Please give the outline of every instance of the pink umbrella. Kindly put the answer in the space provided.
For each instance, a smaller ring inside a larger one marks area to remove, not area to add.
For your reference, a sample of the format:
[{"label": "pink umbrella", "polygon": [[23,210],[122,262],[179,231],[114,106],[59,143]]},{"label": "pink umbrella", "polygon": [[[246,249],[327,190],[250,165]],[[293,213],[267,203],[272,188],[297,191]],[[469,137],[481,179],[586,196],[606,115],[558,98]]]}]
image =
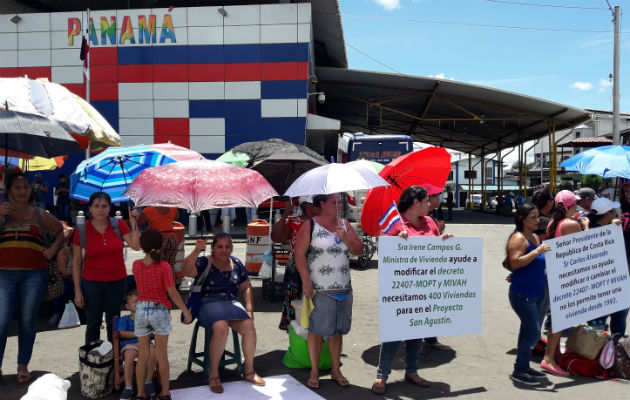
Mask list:
[{"label": "pink umbrella", "polygon": [[147,169],[141,172],[128,187],[125,194],[135,202],[136,206],[160,206],[184,208],[196,212],[207,209],[227,207],[257,207],[261,202],[278,194],[268,182],[257,171],[217,161],[199,160],[181,161]]},{"label": "pink umbrella", "polygon": [[151,144],[147,146],[168,157],[173,159],[177,161],[183,161],[201,159],[205,159],[202,155],[197,152],[187,148],[173,144],[169,142],[167,143]]}]

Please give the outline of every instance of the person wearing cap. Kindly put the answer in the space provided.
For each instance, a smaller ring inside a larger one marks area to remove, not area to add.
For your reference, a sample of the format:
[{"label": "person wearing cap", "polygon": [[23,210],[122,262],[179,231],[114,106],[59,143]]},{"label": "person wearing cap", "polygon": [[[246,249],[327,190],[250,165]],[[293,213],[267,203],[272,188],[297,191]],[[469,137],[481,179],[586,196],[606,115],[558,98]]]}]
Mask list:
[{"label": "person wearing cap", "polygon": [[[546,232],[549,238],[554,238],[583,231],[581,224],[571,218],[577,210],[579,197],[569,190],[561,190],[555,197],[555,204],[551,211],[551,219]],[[559,344],[562,332],[554,332],[550,329],[547,336],[547,344],[544,357],[540,365],[541,368],[553,374],[561,376],[569,376],[570,373],[558,366],[555,360],[560,354]],[[588,227],[588,220],[583,218],[587,222],[583,225]]]},{"label": "person wearing cap", "polygon": [[593,202],[597,197],[596,193],[592,188],[584,187],[574,192],[577,197],[577,203],[578,207],[575,213],[572,217],[572,219],[579,222],[581,217],[587,217],[591,208]]},{"label": "person wearing cap", "polygon": [[35,180],[31,183],[32,191],[35,197],[36,207],[46,210],[47,208],[47,198],[49,190],[48,183],[42,179],[42,175],[38,172],[39,173],[35,173]]},{"label": "person wearing cap", "polygon": [[[600,197],[593,201],[591,206],[591,210],[588,217],[590,221],[589,228],[594,228],[607,225],[612,223],[621,224],[621,220],[617,218],[617,214],[616,209],[620,207],[620,203],[609,199],[605,197]],[[624,309],[609,315],[605,315],[588,322],[589,325],[602,330],[606,330],[606,321],[610,315],[610,331],[612,335],[616,334],[625,335],[627,318],[629,309]],[[627,243],[629,233],[624,230],[624,239]]]},{"label": "person wearing cap", "polygon": [[[314,206],[312,196],[299,196],[299,205],[301,213],[299,216],[292,216],[294,206],[291,200],[287,202],[281,218],[272,226],[271,237],[272,241],[277,243],[282,242],[289,242],[293,251],[298,234],[304,222],[311,219],[319,214],[321,210]],[[291,321],[295,319],[295,311],[291,303],[292,301],[301,299],[302,293],[302,281],[294,263],[293,255],[292,253],[285,269],[284,279],[285,289],[285,295],[279,328],[283,330],[287,330]]]}]

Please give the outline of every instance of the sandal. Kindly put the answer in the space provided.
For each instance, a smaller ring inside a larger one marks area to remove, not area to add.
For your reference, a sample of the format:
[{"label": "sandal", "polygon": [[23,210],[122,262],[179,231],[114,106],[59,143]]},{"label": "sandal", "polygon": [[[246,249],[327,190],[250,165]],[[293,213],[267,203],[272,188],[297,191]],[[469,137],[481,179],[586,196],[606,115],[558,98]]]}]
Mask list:
[{"label": "sandal", "polygon": [[162,395],[164,396],[160,395],[158,398],[158,400],[172,400],[170,394],[166,395]]},{"label": "sandal", "polygon": [[346,378],[342,376],[341,378],[331,378],[332,381],[336,383],[337,383],[337,385],[343,388],[346,388],[350,386],[350,382]]},{"label": "sandal", "polygon": [[317,379],[308,379],[307,384],[308,387],[312,389],[319,389],[320,385],[320,381],[319,378]]},{"label": "sandal", "polygon": [[257,386],[265,386],[266,382],[259,376],[254,371],[251,372],[243,374],[243,380],[250,382],[254,385]]},{"label": "sandal", "polygon": [[23,371],[18,370],[17,373],[17,379],[18,383],[23,384],[27,383],[28,382],[32,379],[32,376],[28,370],[21,370]]},{"label": "sandal", "polygon": [[385,394],[386,390],[386,381],[384,381],[382,386],[379,385],[378,382],[376,382],[372,385],[371,392],[374,394],[381,395]]},{"label": "sandal", "polygon": [[404,380],[407,382],[420,387],[427,388],[431,386],[431,382],[430,382],[416,374],[415,376],[417,376],[418,380],[414,380],[414,375],[406,374],[405,373]]},{"label": "sandal", "polygon": [[209,385],[210,389],[213,393],[217,393],[219,394],[224,392],[224,390],[219,377],[215,377],[213,378],[209,378]]}]

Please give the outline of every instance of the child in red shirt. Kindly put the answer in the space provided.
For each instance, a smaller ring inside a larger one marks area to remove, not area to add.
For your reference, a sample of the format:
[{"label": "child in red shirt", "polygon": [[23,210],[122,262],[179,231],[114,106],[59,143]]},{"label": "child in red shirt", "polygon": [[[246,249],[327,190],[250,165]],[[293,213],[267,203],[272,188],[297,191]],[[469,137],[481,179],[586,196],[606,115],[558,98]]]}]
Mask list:
[{"label": "child in red shirt", "polygon": [[[170,267],[170,265],[161,258],[162,236],[161,231],[154,229],[148,229],[141,234],[140,241],[141,247],[145,254],[144,258],[133,263],[133,271],[138,287],[138,300],[136,308],[135,325],[134,333],[138,338],[139,353],[136,369],[136,382],[144,382],[145,378],[146,364],[150,355],[150,337],[154,335],[156,356],[159,366],[160,379],[162,386],[162,390],[158,400],[170,400],[169,383],[169,369],[167,349],[168,337],[171,331],[170,314],[171,305],[166,294],[183,312],[186,324],[192,323],[192,316],[175,287]],[[140,400],[144,398],[144,387],[139,383],[137,396]]]}]

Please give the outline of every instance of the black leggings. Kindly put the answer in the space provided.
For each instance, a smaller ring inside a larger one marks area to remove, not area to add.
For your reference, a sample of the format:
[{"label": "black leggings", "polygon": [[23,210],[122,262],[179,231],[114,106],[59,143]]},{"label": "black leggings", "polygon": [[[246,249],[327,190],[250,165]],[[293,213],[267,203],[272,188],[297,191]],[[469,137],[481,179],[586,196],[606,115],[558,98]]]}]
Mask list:
[{"label": "black leggings", "polygon": [[100,340],[100,330],[102,323],[103,311],[106,317],[107,337],[108,341],[112,342],[113,317],[120,314],[122,302],[126,293],[127,284],[126,279],[108,282],[92,281],[82,279],[81,284],[81,289],[84,301],[84,306],[87,322],[85,340],[86,345],[96,340]]}]

